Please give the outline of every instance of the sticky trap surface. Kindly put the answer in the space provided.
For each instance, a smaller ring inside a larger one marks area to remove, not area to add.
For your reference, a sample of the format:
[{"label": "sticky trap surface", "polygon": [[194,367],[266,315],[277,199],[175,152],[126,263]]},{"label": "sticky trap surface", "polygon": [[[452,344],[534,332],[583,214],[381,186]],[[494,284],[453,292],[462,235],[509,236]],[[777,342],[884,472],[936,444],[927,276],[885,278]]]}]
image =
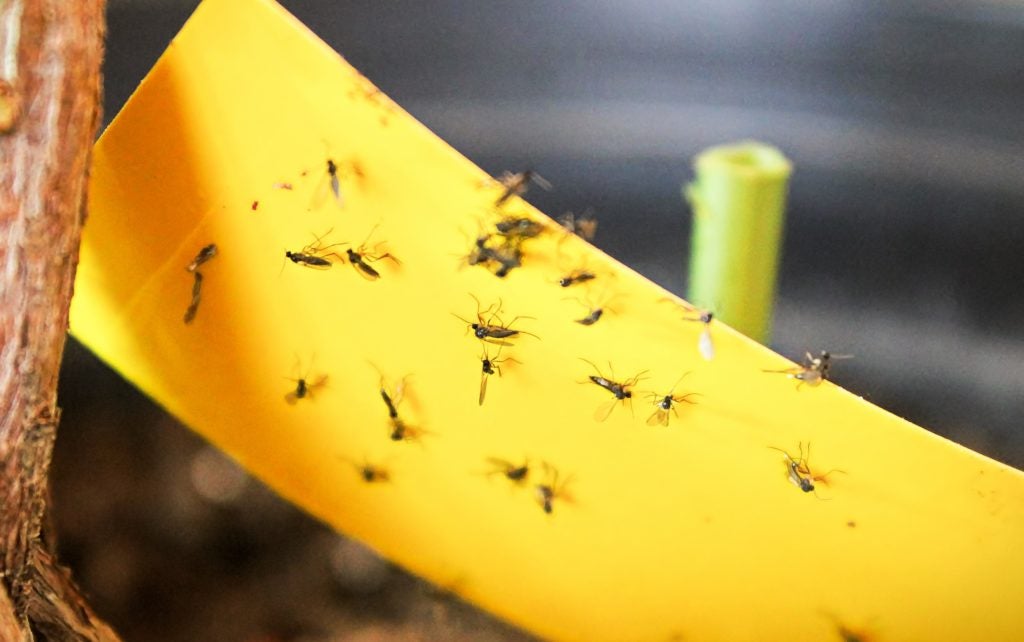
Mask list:
[{"label": "sticky trap surface", "polygon": [[[428,579],[544,637],[568,640],[828,640],[1016,640],[1024,633],[1024,555],[1024,475],[883,412],[828,382],[813,388],[771,371],[794,365],[720,324],[694,323],[671,295],[560,228],[515,195],[496,207],[504,189],[400,109],[280,7],[266,0],[205,0],[96,146],[86,230],[71,317],[73,334],[162,405],[297,505]],[[545,226],[539,237],[523,242],[522,264],[500,279],[493,265],[469,265],[476,244],[502,217],[525,218]],[[198,280],[186,267],[211,242],[219,252],[196,270],[202,275],[194,321],[183,322]],[[468,323],[521,329],[503,345],[478,341]],[[619,383],[644,373],[600,422],[616,393],[589,377]],[[362,247],[379,279],[349,263],[347,250]],[[558,278],[584,267],[598,278],[563,288]],[[499,365],[479,403],[484,355]],[[672,406],[664,426],[655,402],[697,392]],[[285,251],[323,258],[328,267],[292,262]],[[703,332],[714,338],[713,360],[700,356]],[[382,377],[395,406],[398,424],[380,393]],[[504,474],[521,463],[529,472],[519,483]],[[579,324],[598,306],[606,312],[592,325]],[[808,462],[800,461],[798,444],[812,447]],[[798,480],[813,480],[815,492],[802,492]],[[327,172],[327,158],[335,162],[337,185]]]}]

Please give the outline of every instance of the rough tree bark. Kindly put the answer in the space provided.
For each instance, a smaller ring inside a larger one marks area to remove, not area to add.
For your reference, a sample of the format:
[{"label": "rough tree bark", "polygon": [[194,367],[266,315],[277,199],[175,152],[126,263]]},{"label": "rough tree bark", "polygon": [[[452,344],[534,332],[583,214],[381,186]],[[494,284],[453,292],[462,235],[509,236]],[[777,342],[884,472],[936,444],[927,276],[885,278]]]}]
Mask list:
[{"label": "rough tree bark", "polygon": [[48,494],[47,477],[59,414],[56,391],[84,212],[89,154],[99,122],[104,25],[104,0],[0,0],[0,640],[116,640],[118,636],[89,609],[66,569],[58,565],[46,519]]}]

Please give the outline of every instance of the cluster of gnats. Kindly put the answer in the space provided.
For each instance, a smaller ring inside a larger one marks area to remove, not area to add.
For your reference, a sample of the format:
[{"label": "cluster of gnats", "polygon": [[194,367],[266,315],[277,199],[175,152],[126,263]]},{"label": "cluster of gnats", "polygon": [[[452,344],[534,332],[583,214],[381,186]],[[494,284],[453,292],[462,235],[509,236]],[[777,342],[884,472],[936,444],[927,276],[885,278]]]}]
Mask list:
[{"label": "cluster of gnats", "polygon": [[[487,231],[479,234],[464,262],[484,267],[501,279],[522,265],[529,244],[543,234],[560,231],[565,239],[573,236],[592,241],[598,224],[589,211],[581,215],[567,213],[554,226],[524,215],[505,214],[504,207],[526,192],[531,183],[550,190],[551,185],[533,170],[505,174],[495,181],[502,190],[492,205],[496,217]],[[540,339],[537,335],[514,326],[520,321],[533,319],[522,315],[507,318],[500,299],[485,306],[471,293],[476,305],[474,320],[452,313],[480,343],[480,380],[477,403],[483,406],[491,377],[502,377],[502,365],[523,364],[508,353],[522,336]],[[617,378],[609,362],[607,374],[592,362],[582,358],[592,371],[581,383],[592,384],[611,396],[595,410],[594,419],[604,422],[620,404],[631,408],[634,395],[643,395],[653,408],[646,425],[668,427],[682,404],[695,404],[700,393],[675,391],[688,373],[681,375],[669,389],[640,391],[635,387],[648,376],[646,370],[626,379]],[[399,267],[401,261],[385,248],[385,241],[370,243],[380,224],[376,225],[357,247],[346,241],[331,241],[332,227],[300,249],[284,251],[284,259],[304,268],[328,270],[336,263],[348,263],[364,280],[377,281],[382,275],[376,264],[386,259]],[[584,295],[570,297],[588,310],[584,316],[573,320],[583,326],[595,325],[606,312],[615,310],[608,304],[615,297],[606,290],[597,295],[590,285],[606,277],[591,269],[579,266],[565,269],[555,283],[562,288],[582,291]],[[408,421],[400,409],[408,384],[409,375],[391,383],[380,370],[378,392],[387,412],[388,439],[398,442],[415,441],[430,433]],[[542,461],[540,477],[532,486],[535,499],[545,513],[552,514],[555,500],[571,501],[567,488],[572,476],[562,477],[554,465]],[[798,381],[797,390],[803,385],[816,386],[829,378],[832,361],[850,357],[822,351],[817,357],[808,352],[802,365],[764,372],[782,373]],[[802,442],[797,457],[782,449],[768,446],[783,453],[787,479],[804,492],[815,492],[815,484],[827,484],[827,476],[841,470],[831,470],[823,474],[813,473],[809,465],[810,443],[805,456]],[[697,351],[706,360],[713,360],[715,353],[712,337],[713,313],[673,298],[659,300],[681,308],[683,321],[704,324],[697,343]],[[328,157],[320,185],[313,198],[316,204],[326,192],[340,206],[344,205],[342,178],[363,176],[355,165],[344,165]],[[202,248],[185,269],[195,277],[192,300],[185,315],[185,323],[191,323],[199,306],[203,276],[197,268],[217,254],[217,245],[210,244]],[[526,485],[533,470],[528,461],[518,465],[497,457],[488,457],[489,474],[500,474],[516,485]],[[326,386],[327,375],[312,376],[308,373],[290,379],[295,385],[284,397],[289,404],[314,397],[315,391]],[[386,467],[344,458],[366,483],[389,482],[393,477]],[[274,183],[274,189],[293,189],[290,183]]]}]

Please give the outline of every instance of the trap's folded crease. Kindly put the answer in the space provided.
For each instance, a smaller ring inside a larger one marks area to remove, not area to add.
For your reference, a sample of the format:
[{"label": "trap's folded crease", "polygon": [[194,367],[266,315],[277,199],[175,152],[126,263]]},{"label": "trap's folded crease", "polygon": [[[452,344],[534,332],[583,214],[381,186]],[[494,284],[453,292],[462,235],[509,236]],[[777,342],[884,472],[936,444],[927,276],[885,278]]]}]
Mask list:
[{"label": "trap's folded crease", "polygon": [[[406,567],[547,638],[588,640],[729,639],[823,639],[871,624],[880,639],[1017,640],[1024,629],[1024,557],[1013,552],[1024,536],[1024,476],[905,422],[827,382],[799,390],[790,378],[764,373],[793,365],[717,322],[691,323],[659,300],[671,295],[551,222],[421,126],[276,4],[266,0],[205,0],[97,144],[91,178],[90,205],[70,322],[74,335],[163,406],[299,506]],[[365,250],[374,270],[307,269],[288,258],[331,229],[330,243],[387,242]],[[581,316],[580,306],[557,283],[567,264],[612,275],[613,314]],[[545,231],[510,245],[478,240],[481,226],[516,218],[539,222]],[[631,389],[639,412],[621,410],[595,423],[596,406]],[[521,331],[490,348],[453,314],[483,326]],[[834,467],[826,502],[792,485]],[[401,408],[382,402],[383,382],[404,381]],[[489,357],[506,366],[483,396],[482,367]],[[218,248],[197,279],[186,269],[210,243]],[[779,457],[799,443],[814,445],[814,462]],[[190,324],[181,318],[202,280],[202,303]],[[581,358],[602,366],[603,392]],[[326,180],[335,198],[316,197]],[[296,358],[317,370],[295,373]],[[320,382],[313,396],[298,381]]]}]

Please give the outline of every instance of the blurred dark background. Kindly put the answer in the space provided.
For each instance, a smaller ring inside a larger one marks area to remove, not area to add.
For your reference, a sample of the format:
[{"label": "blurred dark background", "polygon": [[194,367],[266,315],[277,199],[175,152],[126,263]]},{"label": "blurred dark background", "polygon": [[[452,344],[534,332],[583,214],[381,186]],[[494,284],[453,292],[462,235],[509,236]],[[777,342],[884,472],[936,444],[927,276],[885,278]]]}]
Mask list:
[{"label": "blurred dark background", "polygon": [[[550,214],[593,207],[601,223],[595,244],[669,289],[683,294],[690,217],[679,195],[693,156],[706,146],[750,137],[775,144],[794,161],[773,347],[792,358],[819,348],[857,355],[836,367],[836,382],[901,416],[1006,463],[1024,468],[1024,165],[1024,4],[994,0],[811,3],[780,0],[643,1],[579,0],[338,2],[299,0],[282,3],[411,113],[490,173],[533,167],[556,186],[551,192],[532,192],[529,199]],[[65,413],[55,461],[55,499],[63,553],[103,614],[130,640],[247,640],[522,639],[522,635],[464,607],[299,514],[221,458],[72,341],[66,359],[60,399]],[[175,0],[110,0],[106,84],[107,121],[115,114],[197,4]]]}]

